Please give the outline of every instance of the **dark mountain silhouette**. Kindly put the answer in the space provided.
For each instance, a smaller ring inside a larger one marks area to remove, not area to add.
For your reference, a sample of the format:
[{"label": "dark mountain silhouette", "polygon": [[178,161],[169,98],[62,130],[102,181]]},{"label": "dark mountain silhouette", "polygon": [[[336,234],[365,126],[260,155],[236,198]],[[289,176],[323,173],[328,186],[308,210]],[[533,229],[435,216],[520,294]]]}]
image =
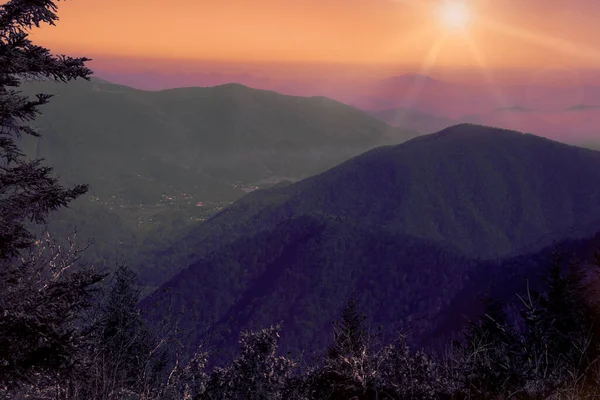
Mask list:
[{"label": "dark mountain silhouette", "polygon": [[187,306],[193,303],[200,321],[214,320],[232,327],[232,335],[221,339],[232,343],[238,331],[284,320],[292,333],[283,344],[284,349],[295,349],[312,344],[323,344],[326,339],[318,335],[341,307],[349,289],[357,287],[369,313],[378,324],[384,322],[391,330],[410,324],[424,338],[443,322],[435,318],[483,267],[487,272],[478,277],[480,284],[501,271],[492,260],[504,258],[516,250],[531,246],[547,246],[555,239],[582,238],[597,231],[600,218],[600,189],[594,182],[600,182],[600,153],[517,132],[467,124],[456,126],[394,146],[385,146],[369,151],[321,174],[301,181],[251,193],[195,230],[176,246],[158,257],[155,262],[170,265],[170,271],[190,265],[146,300],[145,304],[164,301],[163,289],[172,288],[176,305]]}]

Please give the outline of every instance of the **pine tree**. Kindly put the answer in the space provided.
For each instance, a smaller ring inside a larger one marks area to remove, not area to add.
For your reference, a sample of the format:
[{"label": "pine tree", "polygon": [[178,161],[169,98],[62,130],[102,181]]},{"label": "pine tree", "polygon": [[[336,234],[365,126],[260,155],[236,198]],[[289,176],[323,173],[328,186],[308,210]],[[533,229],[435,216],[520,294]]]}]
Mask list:
[{"label": "pine tree", "polygon": [[341,356],[360,356],[367,346],[369,339],[369,333],[365,323],[366,317],[359,312],[358,305],[358,299],[353,292],[347,302],[342,312],[342,316],[341,321],[335,321],[333,324],[334,332],[333,330],[334,339],[333,343],[328,349],[328,355],[331,360]]},{"label": "pine tree", "polygon": [[76,272],[69,271],[77,263],[81,250],[76,248],[72,241],[68,247],[61,247],[48,234],[22,258],[4,266],[0,273],[0,393],[4,390],[11,390],[25,384],[35,385],[40,381],[49,380],[57,381],[76,372],[85,352],[86,337],[82,318],[91,306],[91,301],[98,291],[97,284],[105,277],[91,269],[82,268]]},{"label": "pine tree", "polygon": [[52,174],[52,168],[42,165],[42,160],[26,161],[17,141],[24,135],[40,136],[29,124],[39,113],[38,108],[48,102],[51,96],[47,94],[38,94],[34,100],[22,95],[18,88],[23,80],[51,79],[64,82],[79,78],[88,79],[91,72],[84,64],[88,59],[52,55],[48,49],[34,44],[27,38],[31,29],[45,23],[52,25],[57,20],[55,0],[9,0],[0,6],[0,390],[7,389],[49,374],[67,374],[77,363],[76,353],[80,350],[81,334],[78,323],[82,312],[87,308],[95,286],[103,277],[90,269],[81,269],[74,273],[69,270],[77,262],[78,253],[72,246],[62,250],[51,238],[36,238],[32,230],[32,224],[44,224],[49,213],[66,205],[87,191],[87,185],[79,185],[70,189],[64,188]]},{"label": "pine tree", "polygon": [[378,360],[374,351],[375,340],[379,332],[372,334],[369,330],[366,322],[366,317],[359,312],[357,293],[352,291],[342,312],[342,319],[333,323],[334,339],[332,345],[328,349],[328,356],[324,363],[322,374],[322,379],[320,383],[320,396],[328,396],[332,399],[343,399],[347,398],[368,399],[377,397],[379,389],[377,384],[378,378]]},{"label": "pine tree", "polygon": [[495,300],[488,294],[480,298],[486,311],[478,322],[469,322],[464,332],[465,343],[455,343],[454,354],[459,361],[457,367],[460,371],[457,375],[464,390],[471,395],[477,395],[485,398],[512,394],[523,386],[522,365],[520,338],[509,323],[504,303]]},{"label": "pine tree", "polygon": [[546,295],[542,299],[541,304],[544,310],[545,318],[545,329],[552,334],[546,342],[556,361],[561,361],[554,366],[570,373],[576,372],[577,376],[585,375],[590,373],[590,364],[598,359],[600,343],[598,332],[598,319],[600,315],[598,305],[594,303],[591,295],[592,291],[586,280],[586,272],[579,261],[571,260],[566,269],[563,265],[563,258],[559,253],[555,253],[548,276],[545,280],[548,288]]},{"label": "pine tree", "polygon": [[10,0],[0,7],[0,259],[6,260],[17,256],[21,250],[27,249],[34,241],[34,236],[27,225],[27,219],[36,223],[45,223],[49,212],[64,206],[87,191],[87,185],[78,185],[71,189],[63,188],[52,174],[52,168],[41,165],[41,160],[25,161],[16,141],[23,135],[40,136],[29,124],[40,113],[38,107],[47,103],[52,96],[47,94],[38,94],[35,100],[21,94],[17,89],[24,79],[52,79],[64,82],[78,78],[88,79],[92,72],[83,64],[90,59],[52,55],[48,49],[34,44],[28,39],[29,30],[43,23],[53,25],[57,20],[55,0]]},{"label": "pine tree", "polygon": [[123,391],[139,394],[153,389],[166,365],[164,352],[154,336],[147,326],[137,305],[139,301],[140,292],[136,287],[137,275],[128,267],[124,265],[117,268],[114,274],[114,280],[106,299],[100,306],[99,316],[92,328],[94,332],[93,353],[89,368],[91,372],[88,384],[88,398],[118,398]]}]

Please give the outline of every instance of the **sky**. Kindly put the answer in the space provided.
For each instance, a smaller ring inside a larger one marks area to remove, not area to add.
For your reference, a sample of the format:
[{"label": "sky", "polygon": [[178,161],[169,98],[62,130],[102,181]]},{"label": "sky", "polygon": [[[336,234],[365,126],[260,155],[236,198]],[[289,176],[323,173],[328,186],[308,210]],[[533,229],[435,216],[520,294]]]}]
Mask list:
[{"label": "sky", "polygon": [[404,68],[408,70],[456,70],[477,68],[527,70],[556,66],[581,70],[592,70],[600,67],[600,30],[597,26],[597,16],[600,12],[600,0],[454,0],[464,2],[470,14],[469,21],[458,29],[447,26],[439,16],[439,8],[446,0],[124,0],[69,0],[59,2],[59,21],[56,26],[36,29],[31,33],[33,39],[55,51],[70,54],[85,54],[94,58],[96,65],[114,65],[119,61],[122,68],[141,68],[150,58],[163,67],[212,63],[216,65],[263,65],[312,66],[315,70],[326,65],[348,65],[358,67]]}]

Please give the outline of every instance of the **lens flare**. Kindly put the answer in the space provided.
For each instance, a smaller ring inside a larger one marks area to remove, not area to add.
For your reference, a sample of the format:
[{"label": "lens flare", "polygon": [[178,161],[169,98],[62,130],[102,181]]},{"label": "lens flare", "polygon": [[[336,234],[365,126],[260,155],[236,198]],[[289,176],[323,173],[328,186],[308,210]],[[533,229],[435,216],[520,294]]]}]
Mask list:
[{"label": "lens flare", "polygon": [[469,8],[464,2],[454,1],[445,1],[438,9],[438,16],[442,24],[449,29],[457,30],[466,28],[471,18],[471,13]]}]

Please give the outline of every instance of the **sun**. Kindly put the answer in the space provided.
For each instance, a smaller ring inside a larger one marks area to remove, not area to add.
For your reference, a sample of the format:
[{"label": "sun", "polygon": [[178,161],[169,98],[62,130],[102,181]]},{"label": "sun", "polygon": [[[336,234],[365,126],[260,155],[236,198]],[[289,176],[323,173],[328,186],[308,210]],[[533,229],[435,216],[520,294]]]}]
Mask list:
[{"label": "sun", "polygon": [[437,8],[438,17],[440,21],[446,29],[457,30],[465,29],[468,25],[471,19],[471,11],[464,1],[454,0],[446,0]]}]

